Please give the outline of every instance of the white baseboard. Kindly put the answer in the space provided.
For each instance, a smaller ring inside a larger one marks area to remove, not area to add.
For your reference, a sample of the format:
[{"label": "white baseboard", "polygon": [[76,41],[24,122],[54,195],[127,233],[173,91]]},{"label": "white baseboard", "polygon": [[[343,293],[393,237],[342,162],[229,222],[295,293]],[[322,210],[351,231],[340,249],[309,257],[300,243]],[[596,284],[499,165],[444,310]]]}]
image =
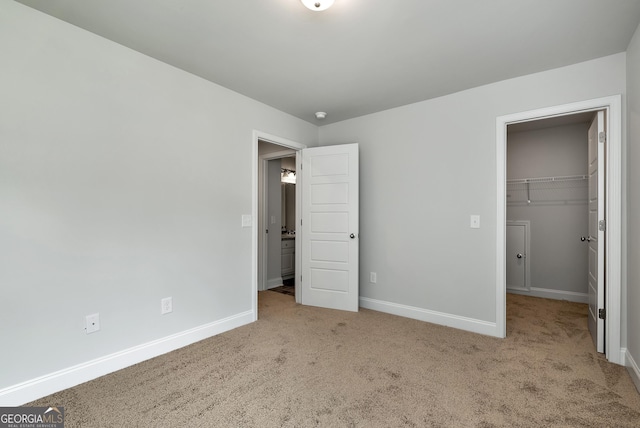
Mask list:
[{"label": "white baseboard", "polygon": [[507,287],[507,292],[515,294],[525,295],[535,297],[545,298],[559,300],[565,300],[580,303],[588,303],[588,293],[583,293],[575,292],[533,287],[528,290],[524,288],[515,288]]},{"label": "white baseboard", "polygon": [[621,354],[624,355],[625,361],[625,365],[639,393],[640,393],[640,369],[634,358],[633,358],[628,349],[624,349],[624,352]]},{"label": "white baseboard", "polygon": [[254,322],[254,314],[251,310],[233,316],[127,349],[33,379],[0,390],[0,407],[10,407],[19,406],[51,394],[80,384],[166,353],[244,325]]},{"label": "white baseboard", "polygon": [[283,279],[282,277],[278,277],[276,278],[268,279],[267,281],[266,288],[267,290],[273,288],[278,287],[283,285]]},{"label": "white baseboard", "polygon": [[405,317],[419,320],[481,334],[497,337],[502,337],[497,330],[497,326],[495,322],[490,322],[454,315],[439,312],[400,304],[372,299],[364,297],[359,297],[360,307]]}]

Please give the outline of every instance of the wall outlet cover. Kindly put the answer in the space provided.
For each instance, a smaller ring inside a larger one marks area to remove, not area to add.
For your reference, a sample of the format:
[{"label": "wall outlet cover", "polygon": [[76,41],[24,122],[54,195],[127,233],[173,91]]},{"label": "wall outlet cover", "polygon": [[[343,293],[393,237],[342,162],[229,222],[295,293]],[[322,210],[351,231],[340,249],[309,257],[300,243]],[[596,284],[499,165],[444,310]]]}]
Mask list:
[{"label": "wall outlet cover", "polygon": [[172,312],[172,297],[168,297],[161,299],[161,314],[167,314]]}]

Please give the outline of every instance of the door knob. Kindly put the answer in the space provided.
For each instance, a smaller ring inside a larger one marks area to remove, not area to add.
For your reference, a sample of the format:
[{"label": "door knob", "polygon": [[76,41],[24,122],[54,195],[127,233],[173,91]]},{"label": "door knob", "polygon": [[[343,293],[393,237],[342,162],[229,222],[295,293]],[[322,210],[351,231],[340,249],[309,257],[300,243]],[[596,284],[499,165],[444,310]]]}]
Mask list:
[{"label": "door knob", "polygon": [[519,253],[515,256],[519,259],[523,258],[523,254],[521,253]]},{"label": "door knob", "polygon": [[355,236],[352,232],[350,235],[351,240],[352,239],[356,238],[355,237]]},{"label": "door knob", "polygon": [[591,236],[585,237],[586,236],[582,236],[581,239],[581,241],[585,242],[584,241],[590,242],[592,240]]}]

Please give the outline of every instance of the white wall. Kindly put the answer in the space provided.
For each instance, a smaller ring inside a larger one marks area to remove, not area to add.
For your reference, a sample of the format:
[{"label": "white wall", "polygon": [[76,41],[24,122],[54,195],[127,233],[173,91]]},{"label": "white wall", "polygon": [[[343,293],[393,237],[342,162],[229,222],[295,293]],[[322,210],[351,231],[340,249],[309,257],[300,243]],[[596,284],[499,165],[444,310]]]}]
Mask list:
[{"label": "white wall", "polygon": [[[531,295],[578,301],[587,303],[588,259],[587,242],[580,242],[580,237],[588,235],[588,180],[548,183],[531,183],[529,195],[531,202],[527,203],[526,185],[507,186],[507,220],[529,220],[531,227],[530,253],[526,256],[530,267]],[[526,131],[508,133],[507,158],[507,179],[515,179],[560,176],[587,176],[588,123],[580,123]]]},{"label": "white wall", "polygon": [[640,262],[640,202],[640,134],[640,26],[639,26],[627,50],[627,86],[628,96],[627,101],[628,121],[627,178],[628,182],[627,191],[627,220],[628,224],[627,243],[628,264],[627,281],[627,308],[626,312],[628,319],[627,330],[627,346],[628,352],[627,359],[638,388],[640,391]]},{"label": "white wall", "polygon": [[[480,331],[483,324],[496,322],[496,117],[508,114],[618,94],[625,93],[625,54],[623,53],[571,66],[499,82],[446,96],[326,126],[320,128],[320,145],[354,142],[360,143],[360,249],[361,302],[391,312],[400,307],[405,314],[419,318],[426,313],[432,321],[447,323],[452,321],[463,327]],[[481,229],[469,229],[470,214],[481,215]],[[370,271],[377,271],[377,284],[370,284],[368,280]]]},{"label": "white wall", "polygon": [[[240,323],[252,318],[252,228],[241,228],[241,215],[252,212],[253,130],[258,130],[312,146],[317,143],[317,127],[308,123],[9,0],[0,0],[0,286],[2,290],[0,404],[15,403],[20,391],[20,382],[41,382],[34,379],[155,340],[240,316]],[[100,312],[102,330],[89,336],[83,332],[84,315]],[[173,296],[174,313],[160,316],[160,298]]]}]

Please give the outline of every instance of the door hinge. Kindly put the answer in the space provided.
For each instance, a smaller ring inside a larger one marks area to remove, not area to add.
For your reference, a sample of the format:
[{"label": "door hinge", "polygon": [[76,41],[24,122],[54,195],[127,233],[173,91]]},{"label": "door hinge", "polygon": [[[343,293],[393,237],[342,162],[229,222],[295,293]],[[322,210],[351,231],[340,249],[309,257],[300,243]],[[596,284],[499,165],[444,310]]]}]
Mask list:
[{"label": "door hinge", "polygon": [[604,132],[600,132],[599,135],[599,142],[601,143],[605,143],[606,141],[606,133]]},{"label": "door hinge", "polygon": [[604,308],[602,308],[598,310],[598,318],[601,319],[605,320],[606,318],[606,309]]},{"label": "door hinge", "polygon": [[599,231],[606,231],[606,220],[600,220],[598,223],[598,227]]},{"label": "door hinge", "polygon": [[302,278],[303,278],[301,274],[300,278],[300,282],[302,282]]},{"label": "door hinge", "polygon": [[303,222],[302,218],[301,220],[300,218],[300,224],[302,227]]}]

